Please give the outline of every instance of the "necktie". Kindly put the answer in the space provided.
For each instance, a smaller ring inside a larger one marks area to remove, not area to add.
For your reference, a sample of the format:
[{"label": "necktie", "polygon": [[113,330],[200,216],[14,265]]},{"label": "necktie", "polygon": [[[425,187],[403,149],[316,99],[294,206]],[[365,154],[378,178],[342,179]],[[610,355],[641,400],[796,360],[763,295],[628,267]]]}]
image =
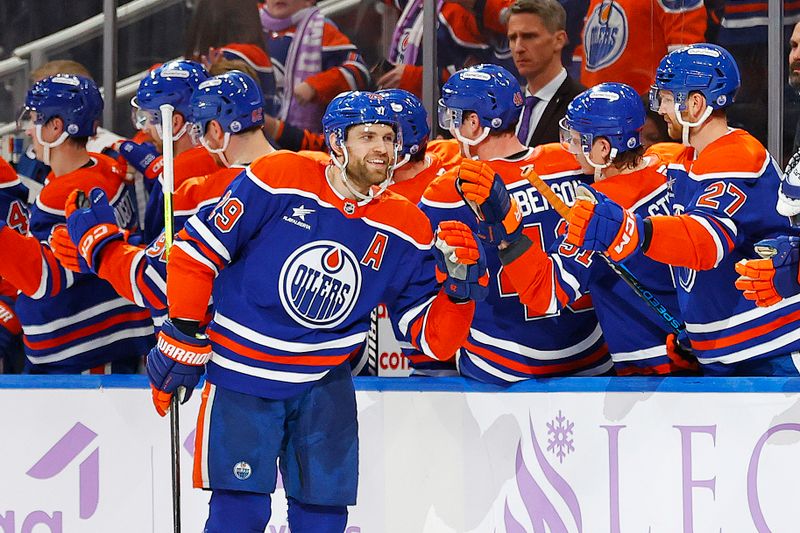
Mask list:
[{"label": "necktie", "polygon": [[520,126],[518,132],[518,138],[523,144],[527,144],[529,135],[531,114],[534,107],[540,100],[540,98],[533,96],[526,96],[522,113]]}]

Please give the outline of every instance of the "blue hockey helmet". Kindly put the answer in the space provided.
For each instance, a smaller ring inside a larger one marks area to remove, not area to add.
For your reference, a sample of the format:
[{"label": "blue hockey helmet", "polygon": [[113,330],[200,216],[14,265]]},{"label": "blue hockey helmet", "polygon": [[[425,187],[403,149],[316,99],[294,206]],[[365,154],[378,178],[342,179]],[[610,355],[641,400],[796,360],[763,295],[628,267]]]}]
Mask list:
[{"label": "blue hockey helmet", "polygon": [[171,104],[175,111],[181,113],[187,120],[190,116],[190,108],[191,96],[201,83],[209,77],[204,67],[197,62],[185,60],[174,60],[166,63],[153,70],[141,81],[136,95],[130,103],[135,107],[150,112],[150,119],[160,125],[159,114],[160,105]]},{"label": "blue hockey helmet", "polygon": [[410,92],[402,89],[393,88],[381,90],[376,92],[389,100],[390,106],[397,116],[402,133],[402,147],[399,155],[413,155],[425,149],[430,133],[430,129],[427,119],[427,112],[418,98]]},{"label": "blue hockey helmet", "polygon": [[[576,153],[579,147],[584,154],[590,152],[594,141],[599,137],[607,138],[612,150],[612,159],[618,153],[637,148],[641,145],[640,132],[645,122],[644,106],[639,96],[631,86],[622,83],[611,82],[599,84],[577,95],[568,106],[566,114],[560,121],[561,139],[562,145],[572,153]],[[573,137],[572,131],[578,132],[578,138]]]},{"label": "blue hockey helmet", "polygon": [[651,109],[658,112],[661,102],[660,90],[672,91],[678,110],[686,110],[686,102],[691,92],[699,92],[705,97],[707,105],[713,109],[722,109],[732,104],[741,83],[741,77],[735,59],[726,49],[714,44],[700,43],[691,45],[669,52],[661,61],[656,72],[655,83],[651,89],[650,100]]},{"label": "blue hockey helmet", "polygon": [[514,126],[518,120],[524,101],[519,83],[511,73],[501,66],[490,64],[482,64],[463,69],[452,75],[442,88],[439,104],[439,123],[442,128],[452,131],[460,127],[463,113],[467,111],[476,112],[482,126],[491,130],[505,130]]},{"label": "blue hockey helmet", "polygon": [[401,145],[401,132],[396,112],[392,109],[390,100],[383,95],[374,92],[358,91],[349,91],[337,95],[328,105],[322,119],[323,131],[326,143],[330,147],[330,135],[334,135],[338,143],[344,142],[348,127],[360,124],[386,124],[392,126],[398,137],[397,144]]},{"label": "blue hockey helmet", "polygon": [[35,82],[27,94],[24,109],[19,122],[21,129],[26,129],[22,124],[30,119],[30,113],[35,112],[34,125],[40,126],[57,117],[63,120],[65,136],[80,137],[89,137],[94,135],[100,121],[104,104],[97,85],[90,79],[79,75],[57,74]]},{"label": "blue hockey helmet", "polygon": [[218,121],[224,132],[235,134],[254,126],[261,126],[264,122],[263,96],[258,84],[252,77],[238,70],[234,70],[223,74],[209,78],[201,83],[191,96],[190,111],[190,119],[198,128],[201,134],[205,133],[208,122],[212,120]]}]

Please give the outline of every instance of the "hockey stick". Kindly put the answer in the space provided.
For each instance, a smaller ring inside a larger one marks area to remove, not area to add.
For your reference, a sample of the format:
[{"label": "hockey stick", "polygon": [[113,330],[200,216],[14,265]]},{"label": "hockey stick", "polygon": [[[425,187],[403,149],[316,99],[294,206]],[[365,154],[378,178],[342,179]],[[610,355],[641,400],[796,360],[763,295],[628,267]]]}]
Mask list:
[{"label": "hockey stick", "polygon": [[[164,197],[165,245],[165,256],[169,261],[169,252],[173,243],[174,227],[174,219],[172,203],[172,199],[174,188],[174,176],[173,115],[174,108],[168,104],[160,105],[162,130],[163,152],[162,188]],[[180,504],[180,461],[179,398],[183,391],[179,388],[172,396],[169,409],[170,417],[171,458],[172,484],[173,524],[174,533],[180,533],[181,529]]]},{"label": "hockey stick", "polygon": [[[597,253],[608,265],[642,300],[646,302],[673,331],[676,336],[685,329],[685,324],[676,319],[656,297],[651,291],[647,290],[636,277],[627,267],[612,260],[604,253]],[[530,167],[521,173],[553,207],[566,221],[570,209]],[[578,199],[584,199],[596,204],[596,199],[587,187],[579,186],[577,193]]]}]

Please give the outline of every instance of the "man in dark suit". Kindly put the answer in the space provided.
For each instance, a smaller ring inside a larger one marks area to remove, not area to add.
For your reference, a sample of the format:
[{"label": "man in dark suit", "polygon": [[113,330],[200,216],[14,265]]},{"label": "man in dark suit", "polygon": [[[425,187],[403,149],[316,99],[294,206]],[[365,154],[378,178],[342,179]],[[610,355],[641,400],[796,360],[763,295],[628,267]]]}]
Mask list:
[{"label": "man in dark suit", "polygon": [[558,0],[517,0],[511,7],[508,19],[507,34],[514,62],[520,75],[526,79],[525,104],[518,124],[517,133],[521,143],[531,146],[559,141],[559,121],[565,114],[567,106],[576,95],[586,89],[569,76],[562,63],[561,52],[567,43],[566,22],[566,12]]}]

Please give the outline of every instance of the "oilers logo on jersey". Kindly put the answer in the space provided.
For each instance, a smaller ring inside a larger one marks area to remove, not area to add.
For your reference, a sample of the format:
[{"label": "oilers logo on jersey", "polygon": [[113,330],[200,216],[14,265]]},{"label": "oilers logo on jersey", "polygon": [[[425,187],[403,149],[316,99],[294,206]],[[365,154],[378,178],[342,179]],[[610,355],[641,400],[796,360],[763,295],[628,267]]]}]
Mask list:
[{"label": "oilers logo on jersey", "polygon": [[629,33],[628,18],[622,6],[612,0],[600,2],[587,18],[584,29],[583,40],[585,51],[586,70],[593,71],[609,66],[619,59],[626,47]]},{"label": "oilers logo on jersey", "polygon": [[284,309],[296,322],[307,327],[318,328],[322,327],[331,328],[341,324],[348,316],[354,307],[358,298],[361,286],[361,273],[357,259],[351,251],[339,243],[326,240],[321,240],[306,244],[298,249],[288,257],[281,270],[279,277],[279,296]]}]

